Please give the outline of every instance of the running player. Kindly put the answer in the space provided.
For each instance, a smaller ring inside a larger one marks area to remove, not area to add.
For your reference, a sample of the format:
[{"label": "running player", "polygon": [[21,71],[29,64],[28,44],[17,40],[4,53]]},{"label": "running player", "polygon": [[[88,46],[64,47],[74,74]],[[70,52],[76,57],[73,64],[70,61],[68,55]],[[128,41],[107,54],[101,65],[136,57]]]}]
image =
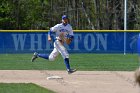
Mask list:
[{"label": "running player", "polygon": [[68,21],[68,16],[64,15],[62,17],[62,23],[58,24],[51,28],[50,27],[50,31],[48,33],[48,41],[52,41],[52,39],[51,34],[54,33],[55,33],[56,38],[55,39],[54,44],[54,48],[50,55],[42,54],[40,54],[36,52],[34,53],[32,58],[31,61],[33,62],[36,58],[40,57],[41,58],[48,59],[50,61],[54,61],[55,59],[59,54],[60,53],[64,60],[64,62],[66,66],[66,68],[68,72],[68,74],[70,74],[76,71],[76,69],[71,69],[70,67],[69,58],[69,54],[67,50],[64,45],[64,43],[69,44],[70,44],[74,37],[73,31],[71,25],[68,23],[69,19]]}]

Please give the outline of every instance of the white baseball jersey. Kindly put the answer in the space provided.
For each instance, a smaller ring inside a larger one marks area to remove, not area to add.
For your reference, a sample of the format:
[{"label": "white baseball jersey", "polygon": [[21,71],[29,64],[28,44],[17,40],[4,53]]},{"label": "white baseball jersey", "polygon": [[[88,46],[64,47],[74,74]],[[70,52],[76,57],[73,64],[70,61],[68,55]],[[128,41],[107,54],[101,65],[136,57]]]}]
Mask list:
[{"label": "white baseball jersey", "polygon": [[70,24],[64,25],[63,24],[63,23],[59,24],[58,24],[53,27],[49,30],[51,30],[51,32],[55,32],[56,38],[55,42],[54,43],[54,48],[50,55],[49,56],[49,60],[51,61],[56,60],[54,59],[58,56],[59,52],[62,56],[64,58],[62,59],[69,58],[69,54],[67,50],[64,46],[60,41],[61,39],[64,43],[66,41],[63,41],[63,38],[69,36],[69,35],[73,36],[73,32],[72,28]]},{"label": "white baseball jersey", "polygon": [[[72,28],[70,24],[65,25],[67,26],[63,25],[63,23],[61,23],[56,25],[50,29],[53,33],[54,31],[56,35],[56,39],[60,40],[64,40],[61,38],[66,37],[70,35],[72,35],[73,37],[73,32]],[[61,34],[62,34],[63,32],[64,36],[60,35]]]}]

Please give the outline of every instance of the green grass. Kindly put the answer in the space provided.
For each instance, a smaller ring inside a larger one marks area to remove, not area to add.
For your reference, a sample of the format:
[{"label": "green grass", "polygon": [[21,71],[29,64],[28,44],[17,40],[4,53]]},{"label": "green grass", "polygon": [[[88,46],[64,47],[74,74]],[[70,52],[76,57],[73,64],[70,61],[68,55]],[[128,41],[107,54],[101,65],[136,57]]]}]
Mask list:
[{"label": "green grass", "polygon": [[[134,54],[129,54],[125,55],[121,54],[70,54],[70,61],[71,67],[76,68],[79,70],[83,70],[98,71],[131,71],[135,70],[138,66],[138,55]],[[50,62],[47,60],[39,58],[34,62],[32,62],[30,61],[32,56],[32,54],[0,54],[0,70],[65,70],[65,66],[63,62],[63,60],[61,56],[57,57],[57,58],[54,62]],[[34,84],[30,83],[27,84],[23,83],[4,83],[0,83],[0,93],[54,93],[54,92]]]},{"label": "green grass", "polygon": [[32,83],[25,83],[27,84],[23,83],[0,83],[0,93],[56,93],[52,91],[45,88],[39,86]]},{"label": "green grass", "polygon": [[[94,71],[92,70],[105,71],[130,71],[135,70],[138,66],[138,56],[135,54],[125,54],[127,55],[119,54],[96,54],[90,53],[92,54],[70,54],[70,63],[72,68],[77,68],[79,70],[89,70]],[[32,55],[33,54],[0,54],[0,70],[65,70],[65,64],[64,66],[63,60],[61,56],[57,57],[57,58],[54,62],[50,62],[47,60],[39,58],[34,62],[30,62]]]}]

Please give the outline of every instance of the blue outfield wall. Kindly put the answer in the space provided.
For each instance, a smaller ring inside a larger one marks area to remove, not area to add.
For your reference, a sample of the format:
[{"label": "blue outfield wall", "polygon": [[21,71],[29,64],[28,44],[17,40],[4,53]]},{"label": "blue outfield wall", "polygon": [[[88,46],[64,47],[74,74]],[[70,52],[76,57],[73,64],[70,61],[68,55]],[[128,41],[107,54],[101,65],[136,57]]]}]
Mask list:
[{"label": "blue outfield wall", "polygon": [[[72,43],[68,46],[65,47],[67,47],[69,52],[78,53],[123,53],[124,51],[124,32],[85,32],[75,32],[75,37]],[[37,51],[37,52],[41,52],[48,53],[52,51],[53,47],[53,43],[48,42],[47,39],[47,32],[0,32],[0,53],[31,53]],[[126,52],[132,53],[137,52],[137,46],[138,32],[127,32],[126,35]]]}]

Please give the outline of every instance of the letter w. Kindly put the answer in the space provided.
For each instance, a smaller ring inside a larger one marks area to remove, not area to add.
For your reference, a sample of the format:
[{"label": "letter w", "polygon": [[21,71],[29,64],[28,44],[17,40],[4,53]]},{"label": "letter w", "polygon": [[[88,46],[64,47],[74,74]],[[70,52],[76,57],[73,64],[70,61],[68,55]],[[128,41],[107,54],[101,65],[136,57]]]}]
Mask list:
[{"label": "letter w", "polygon": [[16,51],[17,49],[18,51],[19,46],[20,47],[22,51],[24,48],[26,36],[26,34],[12,34],[13,39]]}]

